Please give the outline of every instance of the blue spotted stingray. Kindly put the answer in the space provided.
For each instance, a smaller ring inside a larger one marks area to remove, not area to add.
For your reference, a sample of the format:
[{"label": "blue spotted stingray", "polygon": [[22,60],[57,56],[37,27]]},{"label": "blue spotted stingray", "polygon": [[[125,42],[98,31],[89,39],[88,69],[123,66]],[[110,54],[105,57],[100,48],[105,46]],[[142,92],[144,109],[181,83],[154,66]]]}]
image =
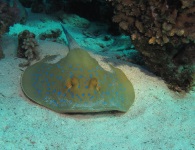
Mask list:
[{"label": "blue spotted stingray", "polygon": [[29,66],[24,72],[21,79],[21,86],[23,91],[28,98],[37,103],[57,112],[62,113],[83,113],[92,112],[111,111],[115,110],[118,111],[125,112],[129,109],[133,102],[135,96],[133,87],[131,83],[120,69],[114,67],[110,65],[112,71],[107,71],[102,68],[95,59],[90,56],[88,52],[78,46],[74,40],[64,27],[62,27],[69,43],[69,53],[65,57],[54,63],[50,62],[58,56],[50,56],[45,58],[38,62],[33,65]]}]

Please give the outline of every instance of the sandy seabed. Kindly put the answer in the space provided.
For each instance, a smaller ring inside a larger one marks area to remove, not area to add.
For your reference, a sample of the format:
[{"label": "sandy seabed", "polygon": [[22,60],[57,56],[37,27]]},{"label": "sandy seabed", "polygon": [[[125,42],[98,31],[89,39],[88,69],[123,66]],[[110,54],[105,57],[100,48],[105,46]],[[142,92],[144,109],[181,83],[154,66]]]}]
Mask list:
[{"label": "sandy seabed", "polygon": [[[3,150],[88,150],[157,150],[161,149],[182,150],[191,150],[195,149],[195,94],[194,90],[185,95],[182,95],[169,90],[163,80],[137,65],[113,59],[108,59],[101,55],[91,54],[103,67],[107,67],[107,62],[121,69],[134,86],[136,98],[134,103],[127,113],[122,113],[82,114],[71,115],[69,114],[59,114],[40,106],[25,98],[21,92],[20,85],[20,78],[24,69],[19,67],[19,63],[26,61],[16,57],[17,39],[11,32],[19,32],[20,30],[17,25],[11,28],[10,33],[3,36],[1,41],[5,56],[0,62],[0,149]],[[59,54],[66,55],[68,51],[67,46],[49,41],[39,41],[39,48],[42,58],[46,55]],[[33,14],[25,27],[23,29],[27,28],[31,31],[35,31],[34,28],[41,30],[41,26],[38,21],[35,25],[36,19],[32,19]],[[79,35],[80,41],[85,36]],[[49,27],[52,23],[57,26],[55,22],[50,22]]]}]

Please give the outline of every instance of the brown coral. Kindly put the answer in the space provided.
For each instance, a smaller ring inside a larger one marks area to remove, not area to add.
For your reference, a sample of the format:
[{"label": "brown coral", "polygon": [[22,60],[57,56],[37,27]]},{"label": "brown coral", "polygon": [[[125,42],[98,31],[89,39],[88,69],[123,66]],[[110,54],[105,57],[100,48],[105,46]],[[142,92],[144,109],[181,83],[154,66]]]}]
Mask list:
[{"label": "brown coral", "polygon": [[20,64],[21,67],[25,66],[30,65],[31,61],[35,59],[39,59],[39,54],[37,48],[38,45],[35,39],[35,34],[28,31],[29,30],[25,30],[19,34],[18,37],[18,41],[17,56],[20,58],[26,58],[28,62]]},{"label": "brown coral", "polygon": [[157,74],[163,78],[173,87],[178,87],[182,90],[187,90],[193,81],[192,75],[195,71],[193,68],[195,59],[194,55],[195,55],[195,12],[195,0],[187,1],[189,0],[177,0],[179,1],[171,0],[151,0],[147,1],[139,0],[113,0],[112,3],[115,9],[113,21],[119,24],[120,29],[127,34],[130,35],[137,50],[141,52],[145,61],[146,65]]}]

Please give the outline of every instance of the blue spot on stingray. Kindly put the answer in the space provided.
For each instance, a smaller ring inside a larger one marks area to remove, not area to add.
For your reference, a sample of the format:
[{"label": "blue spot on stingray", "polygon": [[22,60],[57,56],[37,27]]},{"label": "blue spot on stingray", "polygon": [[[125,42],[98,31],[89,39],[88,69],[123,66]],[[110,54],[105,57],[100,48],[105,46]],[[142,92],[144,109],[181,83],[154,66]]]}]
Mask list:
[{"label": "blue spot on stingray", "polygon": [[51,92],[46,92],[46,95],[49,95],[50,93]]},{"label": "blue spot on stingray", "polygon": [[50,73],[46,72],[44,73],[47,75]]},{"label": "blue spot on stingray", "polygon": [[85,95],[85,93],[82,93],[83,98]]},{"label": "blue spot on stingray", "polygon": [[91,79],[93,76],[92,74],[89,75]]},{"label": "blue spot on stingray", "polygon": [[41,90],[39,89],[37,89],[37,93],[40,94],[41,94]]},{"label": "blue spot on stingray", "polygon": [[57,102],[54,100],[50,100],[50,104],[55,104],[53,105],[58,106]]},{"label": "blue spot on stingray", "polygon": [[105,101],[102,103],[105,105],[108,103]]},{"label": "blue spot on stingray", "polygon": [[77,94],[76,93],[76,97],[81,101],[82,101],[81,97]]},{"label": "blue spot on stingray", "polygon": [[71,94],[71,98],[74,98],[74,94]]},{"label": "blue spot on stingray", "polygon": [[89,86],[85,86],[86,90],[88,87]]},{"label": "blue spot on stingray", "polygon": [[57,76],[56,79],[61,80],[63,79],[62,76]]},{"label": "blue spot on stingray", "polygon": [[107,86],[112,86],[113,84],[112,83]]},{"label": "blue spot on stingray", "polygon": [[93,96],[91,96],[90,99],[91,100],[95,97]]},{"label": "blue spot on stingray", "polygon": [[89,96],[92,94],[88,93],[88,97]]},{"label": "blue spot on stingray", "polygon": [[50,70],[51,68],[52,67],[47,67],[46,70]]},{"label": "blue spot on stingray", "polygon": [[94,94],[97,94],[99,92],[95,91],[94,90]]},{"label": "blue spot on stingray", "polygon": [[62,99],[59,101],[62,102],[66,103],[66,100]]},{"label": "blue spot on stingray", "polygon": [[58,96],[62,95],[61,94],[61,91],[58,91]]},{"label": "blue spot on stingray", "polygon": [[57,68],[61,69],[59,68],[61,68],[60,64],[57,64]]},{"label": "blue spot on stingray", "polygon": [[50,74],[50,77],[53,77],[54,75],[55,74]]},{"label": "blue spot on stingray", "polygon": [[123,98],[120,100],[123,102],[126,100]]},{"label": "blue spot on stingray", "polygon": [[83,78],[83,75],[79,75],[78,77],[79,79]]},{"label": "blue spot on stingray", "polygon": [[34,86],[38,83],[36,82],[34,82],[33,85]]},{"label": "blue spot on stingray", "polygon": [[106,95],[110,95],[110,92],[106,91],[108,92],[105,92]]},{"label": "blue spot on stingray", "polygon": [[50,86],[50,83],[47,83],[47,86]]},{"label": "blue spot on stingray", "polygon": [[50,88],[47,88],[47,90],[50,90]]},{"label": "blue spot on stingray", "polygon": [[66,94],[62,95],[65,97],[66,97]]},{"label": "blue spot on stingray", "polygon": [[36,72],[35,77],[39,77],[40,75],[41,74],[37,73]]},{"label": "blue spot on stingray", "polygon": [[51,92],[56,93],[56,89],[55,89]]}]

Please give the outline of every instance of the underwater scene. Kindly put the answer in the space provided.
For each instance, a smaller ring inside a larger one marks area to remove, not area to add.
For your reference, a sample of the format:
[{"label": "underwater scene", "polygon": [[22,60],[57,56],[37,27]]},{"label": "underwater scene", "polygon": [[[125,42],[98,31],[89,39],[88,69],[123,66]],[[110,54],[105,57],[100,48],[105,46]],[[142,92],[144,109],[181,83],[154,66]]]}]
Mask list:
[{"label": "underwater scene", "polygon": [[0,0],[0,150],[195,150],[195,144],[195,13],[195,0],[149,0],[145,1],[137,0]]}]

